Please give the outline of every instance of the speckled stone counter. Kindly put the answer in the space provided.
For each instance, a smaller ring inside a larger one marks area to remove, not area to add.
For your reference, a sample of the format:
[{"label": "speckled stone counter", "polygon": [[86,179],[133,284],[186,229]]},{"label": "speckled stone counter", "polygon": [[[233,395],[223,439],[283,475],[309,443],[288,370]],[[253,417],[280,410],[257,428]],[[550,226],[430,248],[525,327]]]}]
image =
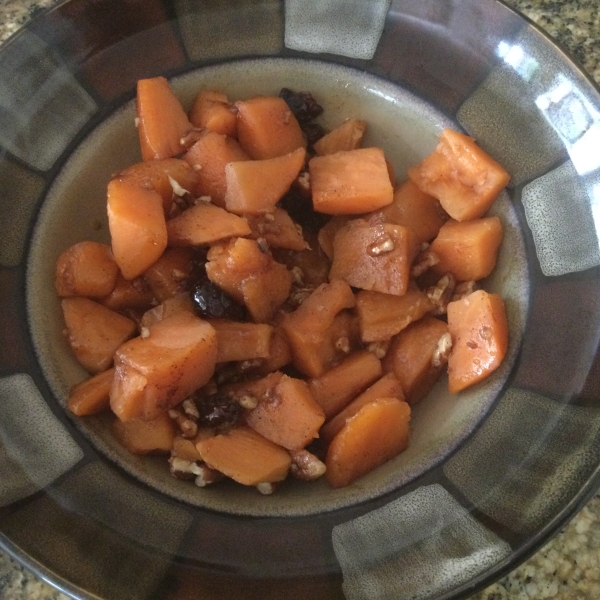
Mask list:
[{"label": "speckled stone counter", "polygon": [[[600,600],[600,494],[597,494],[558,535],[526,562],[495,584],[475,596],[470,600],[539,600],[544,599],[567,600]],[[531,0],[507,0],[507,4],[519,10],[546,31],[575,57],[575,58],[600,85],[600,0]],[[0,551],[0,600],[69,600],[65,596],[21,567],[6,554]],[[36,12],[55,4],[57,0],[0,0],[0,41],[6,39],[27,22]]]}]

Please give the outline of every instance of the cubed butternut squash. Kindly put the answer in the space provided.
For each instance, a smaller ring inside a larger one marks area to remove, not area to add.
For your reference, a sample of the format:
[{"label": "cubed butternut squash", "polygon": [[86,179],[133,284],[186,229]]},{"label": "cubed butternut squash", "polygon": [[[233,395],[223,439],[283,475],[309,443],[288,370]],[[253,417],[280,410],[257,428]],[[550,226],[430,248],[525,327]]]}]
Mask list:
[{"label": "cubed butternut squash", "polygon": [[350,219],[350,217],[343,215],[331,217],[327,223],[322,227],[320,229],[318,233],[318,239],[319,245],[327,257],[331,260],[333,259],[334,249],[333,242],[337,233]]},{"label": "cubed butternut squash", "polygon": [[91,373],[99,373],[108,369],[113,364],[113,356],[118,347],[131,337],[136,332],[136,324],[131,320],[116,312],[109,309],[102,305],[87,298],[75,297],[63,299],[61,303],[66,329],[66,337],[75,356],[82,366]]},{"label": "cubed butternut squash", "polygon": [[192,106],[190,113],[190,121],[195,127],[204,128],[217,133],[227,135],[233,137],[237,137],[237,117],[235,111],[228,101],[226,94],[213,90],[201,90],[196,97]]},{"label": "cubed butternut squash", "polygon": [[240,144],[252,159],[262,160],[281,156],[307,146],[300,125],[284,100],[278,97],[258,96],[244,101],[240,101],[235,104],[237,111],[237,133]]},{"label": "cubed butternut squash", "polygon": [[248,215],[247,220],[252,232],[251,236],[255,239],[263,238],[271,248],[281,248],[298,251],[305,251],[308,247],[308,243],[305,241],[302,233],[291,218],[286,210],[276,207],[273,212],[257,215]]},{"label": "cubed butternut squash", "polygon": [[69,394],[67,405],[70,411],[77,416],[84,416],[96,414],[109,410],[110,406],[109,394],[114,374],[114,369],[110,368],[87,379],[72,387]]},{"label": "cubed butternut squash", "polygon": [[199,174],[185,160],[174,158],[168,158],[161,160],[150,160],[132,165],[119,173],[118,178],[125,179],[142,187],[154,189],[162,198],[165,215],[169,215],[176,195],[173,188],[174,182],[193,197],[198,195]]},{"label": "cubed butternut squash", "polygon": [[117,440],[130,452],[137,455],[158,454],[168,454],[171,450],[176,431],[175,423],[165,412],[152,419],[146,420],[140,418],[124,422],[116,418],[113,423],[113,431]]},{"label": "cubed butternut squash", "polygon": [[372,353],[364,350],[351,354],[337,365],[320,376],[309,381],[309,388],[313,396],[328,419],[338,413],[351,401],[382,375],[381,361]]},{"label": "cubed butternut squash", "polygon": [[411,230],[400,225],[384,224],[370,225],[363,219],[353,219],[344,225],[335,235],[333,247],[333,257],[329,280],[342,279],[353,287],[395,295],[402,295],[406,293],[410,278],[410,268],[417,251],[416,240]]},{"label": "cubed butternut squash", "polygon": [[481,217],[485,214],[504,187],[508,184],[510,177],[507,171],[476,144],[473,138],[450,129],[444,129],[434,152],[417,165],[409,169],[408,175],[422,191],[437,198],[446,212],[456,221],[463,221]]},{"label": "cubed butternut squash", "polygon": [[182,292],[164,300],[159,304],[145,311],[141,318],[140,323],[141,328],[151,329],[157,323],[179,312],[184,311],[195,314],[191,297],[189,292]]},{"label": "cubed butternut squash", "polygon": [[173,407],[208,382],[214,372],[218,350],[216,332],[210,324],[185,311],[181,311],[155,324],[145,337],[139,336],[120,346],[115,355],[115,375],[110,394],[111,409],[123,421],[139,418],[151,419]]},{"label": "cubed butternut squash", "polygon": [[431,389],[442,373],[446,365],[445,361],[438,363],[433,359],[440,340],[448,331],[448,325],[443,321],[430,316],[426,316],[407,327],[395,337],[383,361],[384,371],[393,373],[400,382],[406,401],[412,405],[421,400]]},{"label": "cubed butternut squash", "polygon": [[410,407],[407,403],[394,398],[381,398],[364,405],[357,413],[348,420],[329,445],[326,458],[326,478],[330,485],[335,488],[346,486],[383,464],[406,449],[409,439]]},{"label": "cubed butternut squash", "polygon": [[508,346],[508,324],[504,302],[499,295],[489,293],[483,290],[478,290],[460,300],[452,302],[448,305],[448,329],[452,338],[452,349],[448,362],[449,391],[455,393],[482,380],[499,367],[503,360]]},{"label": "cubed butternut squash", "polygon": [[448,217],[437,198],[423,192],[410,178],[395,189],[392,203],[378,211],[370,213],[364,217],[369,223],[390,223],[404,226],[410,228],[414,233],[419,244],[431,241],[438,233],[443,224],[447,221]]},{"label": "cubed butternut squash", "polygon": [[210,197],[212,202],[217,206],[224,207],[226,190],[225,165],[231,162],[250,160],[248,154],[244,151],[236,140],[228,136],[214,132],[208,131],[186,152],[183,158],[194,168],[198,175],[198,195]]},{"label": "cubed butternut squash", "polygon": [[323,411],[313,397],[307,384],[301,380],[283,375],[279,381],[271,391],[260,398],[257,406],[245,414],[245,422],[252,428],[266,438],[289,450],[298,450],[303,448],[317,436],[319,430],[325,419]]},{"label": "cubed butternut squash", "polygon": [[181,247],[171,247],[166,249],[157,261],[145,271],[144,278],[156,299],[161,302],[173,297],[186,290],[194,272],[194,262],[195,254],[191,248]]},{"label": "cubed butternut squash", "polygon": [[430,250],[436,254],[439,259],[439,263],[433,267],[433,271],[441,275],[448,272],[453,274],[457,281],[477,281],[490,275],[495,267],[498,253],[503,237],[503,229],[500,219],[496,216],[460,222],[451,220],[442,226],[437,236],[431,244]]},{"label": "cubed butternut squash", "polygon": [[154,300],[154,294],[142,276],[137,277],[131,280],[126,280],[119,271],[113,290],[106,296],[98,300],[102,304],[108,308],[116,311],[120,311],[128,309],[140,309],[145,310],[151,307]]},{"label": "cubed butternut squash", "polygon": [[426,293],[415,287],[410,287],[404,295],[398,296],[372,291],[360,291],[356,296],[356,310],[359,320],[361,339],[364,343],[388,340],[408,326],[412,322],[417,320],[435,307]]},{"label": "cubed butternut squash", "polygon": [[107,245],[92,241],[82,241],[71,246],[60,255],[56,263],[55,286],[56,293],[61,297],[82,296],[93,298],[103,297],[111,293],[114,288],[119,272],[119,268],[112,255],[111,248]]},{"label": "cubed butternut squash", "polygon": [[221,434],[197,442],[198,451],[208,466],[222,473],[241,484],[251,486],[255,486],[261,483],[269,483],[281,481],[286,478],[291,462],[291,455],[280,446],[268,440],[248,426],[240,426]]},{"label": "cubed butternut squash", "polygon": [[366,122],[355,118],[350,118],[315,142],[313,146],[317,155],[322,156],[332,154],[341,151],[348,151],[360,148],[366,127]]},{"label": "cubed butternut squash", "polygon": [[167,245],[167,232],[162,197],[153,189],[146,189],[124,179],[112,179],[108,186],[107,211],[113,256],[124,277],[130,280],[142,274],[161,256]]},{"label": "cubed butternut squash", "polygon": [[199,202],[185,210],[180,214],[167,221],[168,244],[172,246],[196,246],[208,244],[228,238],[246,236],[252,232],[246,219],[231,213],[218,206],[205,202]]},{"label": "cubed butternut squash", "polygon": [[271,340],[273,333],[273,326],[261,323],[245,323],[220,319],[210,319],[210,323],[216,331],[218,346],[217,363],[224,362],[250,360],[269,357]]},{"label": "cubed butternut squash", "polygon": [[137,84],[137,119],[142,158],[146,160],[171,158],[181,153],[184,149],[181,143],[181,139],[192,127],[183,108],[164,77],[157,77],[139,80]]},{"label": "cubed butternut squash", "polygon": [[343,427],[347,421],[359,411],[363,406],[381,398],[389,398],[394,397],[404,401],[404,396],[401,385],[393,373],[387,373],[380,378],[362,393],[353,400],[338,413],[321,427],[319,434],[320,438],[328,445],[332,440]]},{"label": "cubed butternut squash", "polygon": [[369,212],[390,204],[393,199],[393,189],[389,176],[384,153],[380,148],[365,148],[314,157],[309,162],[309,170],[314,211],[330,214],[356,214]]},{"label": "cubed butternut squash", "polygon": [[299,148],[290,153],[263,160],[252,160],[228,163],[225,167],[226,190],[225,197],[225,205],[228,211],[238,214],[258,214],[266,212],[273,212],[276,204],[290,188],[304,164],[305,152],[304,148]]}]

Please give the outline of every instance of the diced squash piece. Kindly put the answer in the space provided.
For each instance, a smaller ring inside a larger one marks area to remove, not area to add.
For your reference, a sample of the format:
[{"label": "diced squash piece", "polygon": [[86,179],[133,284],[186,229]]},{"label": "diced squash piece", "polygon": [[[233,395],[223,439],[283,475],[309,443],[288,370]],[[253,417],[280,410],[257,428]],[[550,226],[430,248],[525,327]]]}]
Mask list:
[{"label": "diced squash piece", "polygon": [[277,97],[258,96],[235,104],[237,111],[237,127],[238,139],[241,145],[251,158],[259,160],[269,159],[290,153],[300,148],[306,148],[306,143],[300,125],[284,100]]},{"label": "diced squash piece", "polygon": [[140,323],[142,328],[150,329],[157,323],[179,312],[185,311],[191,314],[195,314],[191,297],[189,292],[182,292],[174,296],[166,299],[158,305],[148,310],[142,315]]},{"label": "diced squash piece", "polygon": [[136,419],[124,422],[117,419],[113,422],[113,431],[117,440],[130,452],[137,455],[158,454],[165,454],[171,451],[176,431],[175,423],[165,412],[150,420]]},{"label": "diced squash piece", "polygon": [[457,281],[477,281],[490,275],[495,266],[500,245],[503,238],[503,229],[500,219],[496,216],[460,222],[449,220],[440,230],[437,237],[431,242],[430,250],[436,254],[440,260],[432,269],[440,275],[451,271]]},{"label": "diced squash piece", "polygon": [[153,189],[147,189],[125,180],[113,179],[108,186],[107,210],[112,249],[115,260],[125,278],[130,280],[142,274],[161,256],[167,245],[167,231],[161,196]]},{"label": "diced squash piece", "polygon": [[142,187],[154,189],[162,198],[165,215],[169,215],[175,196],[173,181],[194,197],[198,196],[199,174],[185,160],[174,158],[160,160],[150,160],[134,164],[119,173],[118,178],[133,182]]},{"label": "diced squash piece", "polygon": [[67,406],[72,413],[78,416],[84,416],[96,414],[106,411],[110,408],[109,394],[114,374],[114,369],[110,368],[89,378],[74,386],[70,391]]},{"label": "diced squash piece", "polygon": [[292,276],[285,266],[277,262],[268,254],[261,252],[256,241],[243,238],[236,238],[228,243],[213,246],[207,254],[206,272],[210,280],[239,302],[245,304],[255,322],[266,322],[271,320],[288,297],[291,286]]},{"label": "diced squash piece", "polygon": [[349,419],[330,444],[326,458],[326,477],[330,485],[335,488],[346,486],[399,454],[406,449],[409,439],[410,405],[396,398],[381,398],[365,405],[353,416]]},{"label": "diced squash piece", "polygon": [[346,216],[334,216],[318,231],[318,241],[321,248],[327,257],[331,260],[333,259],[334,249],[333,243],[336,235],[339,230],[346,225],[350,218]]},{"label": "diced squash piece", "polygon": [[239,237],[248,235],[252,232],[246,218],[235,215],[215,205],[204,202],[200,202],[184,210],[184,211],[167,222],[168,244],[174,246],[195,246],[212,243],[230,237]]},{"label": "diced squash piece", "polygon": [[110,309],[85,297],[64,298],[61,303],[65,322],[67,339],[77,359],[84,368],[93,374],[103,372],[113,364],[113,356],[118,347],[135,333],[136,325],[133,321]]},{"label": "diced squash piece", "polygon": [[355,299],[351,289],[345,282],[338,280],[330,283],[321,285],[293,312],[283,316],[281,326],[287,337],[290,345],[295,366],[303,373],[312,377],[317,377],[323,374],[340,354],[336,347],[338,328],[334,326],[334,322],[339,313],[345,309],[354,307]]},{"label": "diced squash piece", "polygon": [[218,346],[217,362],[222,362],[251,360],[269,357],[271,339],[273,332],[273,327],[266,324],[245,323],[220,319],[215,319],[209,321],[216,331]]},{"label": "diced squash piece", "polygon": [[184,149],[181,143],[181,139],[192,127],[179,101],[172,91],[167,81],[163,76],[147,79],[140,79],[137,84],[137,107],[138,129],[143,160],[164,159],[173,157],[181,153]]},{"label": "diced squash piece", "polygon": [[289,450],[300,450],[318,436],[318,432],[325,419],[323,411],[312,395],[306,382],[284,375],[270,393],[266,394],[260,398],[257,407],[247,412],[245,420],[248,425],[266,438]]},{"label": "diced squash piece", "polygon": [[330,418],[339,412],[351,401],[377,379],[381,377],[383,372],[380,360],[371,352],[364,350],[350,355],[339,364],[320,376],[309,381],[309,387],[316,401],[322,408],[327,418]]},{"label": "diced squash piece", "polygon": [[356,214],[369,212],[390,204],[393,199],[393,192],[383,151],[379,148],[367,148],[334,153],[326,156],[316,156],[309,161],[309,169],[314,210],[328,214]]},{"label": "diced squash piece", "polygon": [[305,152],[304,148],[299,148],[292,152],[269,159],[232,162],[225,166],[226,189],[225,198],[225,205],[228,211],[238,214],[258,214],[266,212],[273,212],[276,204],[290,188],[304,164]]},{"label": "diced squash piece", "polygon": [[359,318],[361,339],[364,343],[388,340],[405,328],[412,322],[417,320],[434,308],[432,301],[428,298],[427,294],[415,287],[410,287],[404,295],[398,296],[371,291],[360,291],[356,296],[356,312]]},{"label": "diced squash piece", "polygon": [[154,295],[143,277],[137,277],[131,280],[125,279],[119,271],[114,288],[110,294],[99,300],[106,307],[116,311],[121,311],[127,309],[146,309],[150,307],[154,300]]},{"label": "diced squash piece", "polygon": [[196,171],[198,175],[198,196],[209,196],[214,204],[221,207],[225,206],[226,181],[225,176],[225,165],[232,162],[249,160],[249,157],[236,140],[225,135],[208,131],[184,154],[184,160],[190,164]]},{"label": "diced squash piece", "polygon": [[113,290],[119,273],[119,268],[113,257],[109,246],[93,241],[82,241],[71,246],[60,255],[56,264],[55,289],[59,297],[83,296],[92,298],[106,296]]},{"label": "diced squash piece", "polygon": [[271,340],[268,356],[262,361],[261,365],[257,368],[256,372],[260,374],[267,374],[278,370],[291,363],[293,359],[291,349],[286,335],[281,327],[275,325]]},{"label": "diced squash piece", "polygon": [[152,419],[176,405],[208,382],[214,372],[218,350],[215,330],[210,324],[185,311],[181,311],[159,322],[151,328],[147,337],[137,337],[123,344],[115,354],[115,376],[110,395],[112,411],[123,421],[139,418]]},{"label": "diced squash piece", "polygon": [[267,243],[270,247],[281,248],[298,251],[302,251],[308,249],[308,244],[304,239],[302,233],[291,218],[286,210],[276,207],[273,212],[259,215],[248,215],[247,219],[254,239],[264,238]]},{"label": "diced squash piece", "polygon": [[315,142],[313,146],[316,154],[321,156],[326,155],[333,154],[340,151],[348,151],[360,148],[367,122],[352,118],[346,120],[340,125]]},{"label": "diced squash piece", "polygon": [[446,212],[455,220],[462,221],[482,217],[502,190],[509,183],[510,177],[507,171],[476,144],[473,138],[446,128],[440,136],[439,142],[434,152],[417,165],[408,170],[408,175],[422,191],[437,198]]},{"label": "diced squash piece", "polygon": [[390,223],[404,226],[410,228],[415,234],[419,244],[431,241],[438,233],[443,224],[447,221],[448,217],[437,199],[421,190],[413,181],[409,179],[403,183],[394,191],[393,202],[389,205],[364,217],[369,223]]},{"label": "diced squash piece", "polygon": [[224,433],[199,441],[197,447],[203,459],[208,466],[222,473],[241,484],[253,486],[263,483],[282,481],[287,475],[291,462],[290,454],[280,446],[268,440],[248,426],[239,426]]},{"label": "diced squash piece", "polygon": [[187,289],[187,285],[193,274],[194,268],[194,251],[190,248],[179,247],[181,248],[167,248],[157,261],[144,273],[144,278],[158,301],[161,302],[173,297]]},{"label": "diced squash piece", "polygon": [[353,287],[395,295],[402,295],[406,293],[410,278],[410,268],[417,251],[416,240],[411,230],[400,225],[385,224],[369,225],[364,219],[355,219],[350,221],[336,233],[334,240],[334,248],[332,265],[329,276],[330,280],[342,279]]},{"label": "diced squash piece", "polygon": [[171,451],[172,456],[191,462],[201,461],[202,459],[196,447],[196,441],[179,435],[175,435]]},{"label": "diced squash piece", "polygon": [[393,372],[401,384],[407,403],[414,404],[423,398],[433,386],[443,371],[446,363],[435,364],[433,359],[439,340],[449,331],[446,323],[433,317],[425,316],[420,320],[413,323],[395,337],[383,361],[384,371]]},{"label": "diced squash piece", "polygon": [[482,380],[499,367],[506,353],[508,345],[508,324],[504,303],[499,295],[487,293],[483,290],[478,290],[463,299],[448,304],[448,328],[452,338],[452,349],[448,362],[449,389],[452,394]]},{"label": "diced squash piece", "polygon": [[190,112],[190,121],[195,127],[204,128],[217,133],[227,135],[233,137],[237,137],[237,116],[224,93],[212,90],[203,90],[198,93],[195,99]]},{"label": "diced squash piece", "polygon": [[319,433],[320,438],[328,445],[331,441],[344,426],[348,419],[355,415],[363,406],[381,398],[389,398],[393,397],[404,401],[404,396],[401,385],[393,373],[387,373],[354,399],[344,408],[331,419],[323,425]]}]

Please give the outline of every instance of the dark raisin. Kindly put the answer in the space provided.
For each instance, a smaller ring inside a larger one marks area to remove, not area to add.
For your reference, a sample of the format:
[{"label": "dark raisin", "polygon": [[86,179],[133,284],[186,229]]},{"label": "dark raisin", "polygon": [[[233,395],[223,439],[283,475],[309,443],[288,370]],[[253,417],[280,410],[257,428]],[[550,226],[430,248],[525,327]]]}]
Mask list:
[{"label": "dark raisin", "polygon": [[314,119],[323,113],[323,107],[319,105],[310,92],[295,92],[287,88],[282,88],[279,94],[280,98],[284,99],[290,109],[301,125]]},{"label": "dark raisin", "polygon": [[243,410],[238,401],[223,394],[217,393],[209,396],[197,399],[196,404],[200,415],[198,421],[199,425],[215,428],[234,427],[238,422]]},{"label": "dark raisin", "polygon": [[279,206],[287,211],[291,218],[302,227],[303,230],[308,233],[317,233],[325,223],[329,220],[330,216],[314,212],[311,199],[305,196],[292,188],[282,198],[279,202]]},{"label": "dark raisin", "polygon": [[228,295],[220,288],[207,278],[202,278],[191,288],[191,297],[196,313],[200,316],[206,318],[226,318],[234,320],[243,320],[247,317],[245,308]]},{"label": "dark raisin", "polygon": [[306,138],[309,149],[311,149],[314,144],[326,134],[326,130],[320,125],[316,123],[308,123],[302,126],[302,130]]}]

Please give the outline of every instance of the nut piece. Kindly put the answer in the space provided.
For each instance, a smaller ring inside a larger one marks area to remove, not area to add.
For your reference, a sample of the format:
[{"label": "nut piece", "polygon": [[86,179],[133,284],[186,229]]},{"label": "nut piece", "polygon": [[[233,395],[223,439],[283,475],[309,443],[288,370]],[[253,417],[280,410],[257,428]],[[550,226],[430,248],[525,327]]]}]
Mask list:
[{"label": "nut piece", "polygon": [[290,472],[295,478],[306,481],[316,480],[326,472],[326,465],[314,455],[303,448],[302,450],[292,451],[290,452],[292,459],[290,467]]},{"label": "nut piece", "polygon": [[350,353],[351,349],[350,342],[347,336],[341,336],[335,343],[335,348],[340,351],[346,354]]},{"label": "nut piece", "polygon": [[194,480],[201,472],[200,462],[194,461],[189,461],[172,455],[168,460],[171,474],[178,479],[187,480]]},{"label": "nut piece", "polygon": [[211,468],[204,463],[198,463],[199,472],[194,480],[195,485],[199,487],[205,487],[220,480],[224,478],[224,475],[220,472],[216,470]]},{"label": "nut piece", "polygon": [[376,242],[375,242],[368,247],[367,251],[370,255],[374,256],[378,256],[382,254],[389,253],[395,249],[395,245],[393,239],[388,236],[383,236]]},{"label": "nut piece", "polygon": [[198,431],[197,420],[198,417],[192,417],[185,413],[181,406],[168,410],[169,417],[175,421],[179,428],[183,437],[190,439],[195,437]]},{"label": "nut piece", "polygon": [[298,189],[307,196],[311,195],[311,188],[309,171],[305,170],[300,172],[297,178],[296,183]]},{"label": "nut piece", "polygon": [[430,312],[434,315],[441,315],[446,313],[448,304],[452,298],[456,284],[454,276],[451,273],[447,273],[439,279],[436,285],[427,289],[426,294],[433,303],[435,308]]},{"label": "nut piece", "polygon": [[269,495],[273,493],[276,489],[277,487],[276,483],[272,482],[262,482],[260,483],[259,483],[255,486],[258,491],[263,495]]},{"label": "nut piece", "polygon": [[413,278],[417,278],[427,271],[430,268],[436,265],[440,262],[439,256],[428,247],[427,247],[419,253],[414,262],[411,269],[411,275]]},{"label": "nut piece", "polygon": [[432,356],[432,366],[437,368],[442,366],[447,363],[449,357],[452,349],[452,339],[450,333],[444,333],[440,338],[437,343],[437,345]]},{"label": "nut piece", "polygon": [[256,397],[249,395],[245,395],[238,399],[239,404],[245,409],[252,410],[258,406],[258,400]]},{"label": "nut piece", "polygon": [[390,343],[390,340],[373,342],[368,344],[367,349],[368,351],[373,353],[380,360],[384,358],[388,350]]}]

